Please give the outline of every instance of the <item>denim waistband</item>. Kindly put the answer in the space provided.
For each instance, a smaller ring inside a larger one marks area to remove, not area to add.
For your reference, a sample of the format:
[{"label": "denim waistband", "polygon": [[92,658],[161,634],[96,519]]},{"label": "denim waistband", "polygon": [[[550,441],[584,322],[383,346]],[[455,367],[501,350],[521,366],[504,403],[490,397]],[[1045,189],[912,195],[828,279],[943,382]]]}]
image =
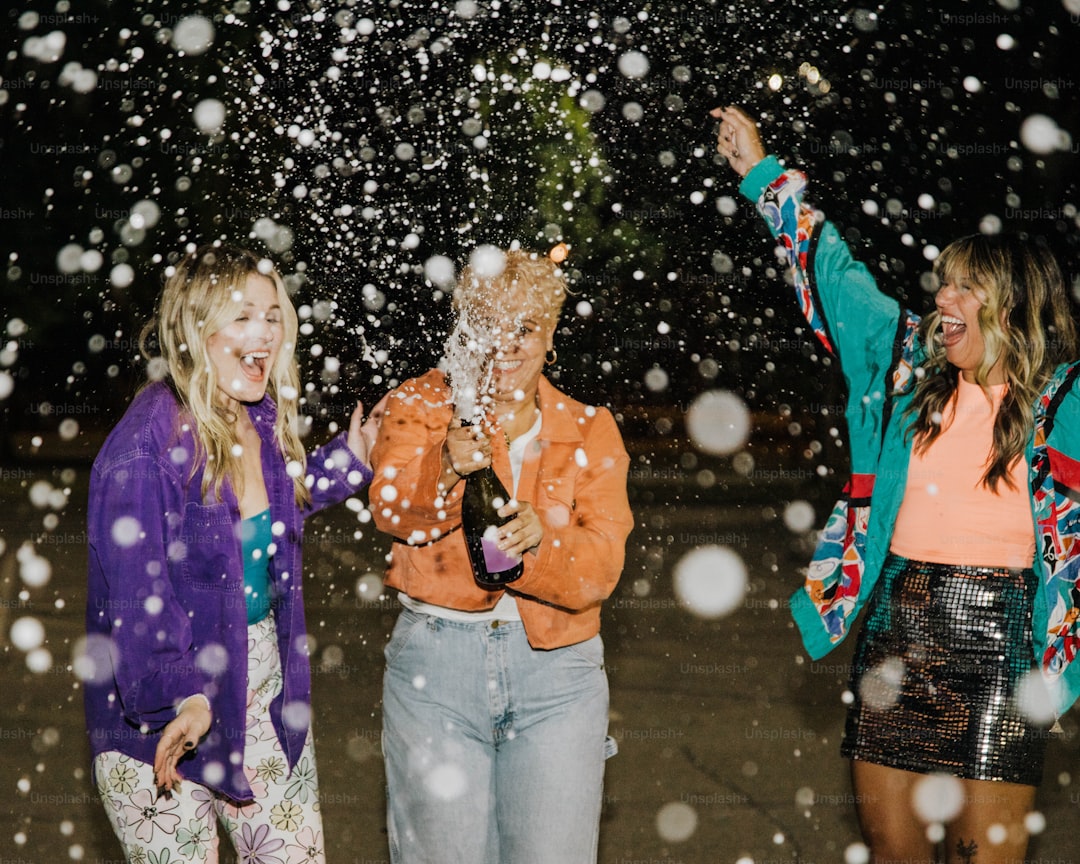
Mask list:
[{"label": "denim waistband", "polygon": [[449,619],[440,616],[417,612],[406,607],[401,610],[401,616],[418,621],[426,621],[429,627],[433,629],[452,629],[470,632],[501,630],[509,632],[524,631],[524,623],[519,619],[491,619],[472,622],[466,622]]}]

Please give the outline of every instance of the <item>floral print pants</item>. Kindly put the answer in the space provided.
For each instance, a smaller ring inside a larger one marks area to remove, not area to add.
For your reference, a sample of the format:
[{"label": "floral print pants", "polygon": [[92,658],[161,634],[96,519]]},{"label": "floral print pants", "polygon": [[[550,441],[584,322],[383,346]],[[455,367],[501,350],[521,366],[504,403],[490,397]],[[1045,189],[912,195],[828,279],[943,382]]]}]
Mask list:
[{"label": "floral print pants", "polygon": [[238,804],[188,779],[170,798],[157,796],[152,766],[112,750],[98,755],[95,761],[96,783],[110,821],[131,864],[216,864],[218,860],[218,820],[228,834],[241,864],[325,864],[322,821],[311,732],[292,774],[271,722],[268,708],[283,684],[272,615],[248,627],[248,692],[244,770],[255,797],[252,801]]}]

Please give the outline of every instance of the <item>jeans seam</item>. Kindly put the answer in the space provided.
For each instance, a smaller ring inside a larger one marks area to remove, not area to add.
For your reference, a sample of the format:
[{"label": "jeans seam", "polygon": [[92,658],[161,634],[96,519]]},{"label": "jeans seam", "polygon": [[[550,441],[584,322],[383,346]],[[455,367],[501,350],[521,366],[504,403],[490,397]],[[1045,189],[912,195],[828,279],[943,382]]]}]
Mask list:
[{"label": "jeans seam", "polygon": [[[578,648],[578,645],[585,643],[575,643],[564,647],[569,651],[578,657],[584,660],[597,668],[604,669],[604,650],[601,642],[600,659],[598,663],[593,657],[589,656]],[[589,641],[597,637],[592,637],[585,642]]]},{"label": "jeans seam", "polygon": [[421,627],[425,626],[425,621],[421,618],[411,623],[407,631],[401,635],[399,641],[400,643],[392,653],[388,652],[393,643],[393,639],[387,644],[386,648],[387,652],[385,658],[387,667],[396,659],[412,640],[414,636]]}]

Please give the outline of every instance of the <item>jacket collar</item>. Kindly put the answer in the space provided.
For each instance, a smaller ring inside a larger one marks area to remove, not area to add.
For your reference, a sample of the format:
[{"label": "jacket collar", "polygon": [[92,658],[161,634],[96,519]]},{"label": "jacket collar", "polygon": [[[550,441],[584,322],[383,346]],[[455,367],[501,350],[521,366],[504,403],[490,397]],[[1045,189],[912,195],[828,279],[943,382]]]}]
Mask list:
[{"label": "jacket collar", "polygon": [[277,405],[268,393],[257,403],[250,404],[245,406],[252,421],[261,439],[265,441],[272,441],[274,437],[274,431],[277,418]]},{"label": "jacket collar", "polygon": [[[538,383],[538,397],[542,418],[542,426],[538,437],[540,440],[575,443],[584,441],[576,410],[572,410],[570,406],[579,404],[552,385],[545,376],[541,376]],[[449,402],[453,401],[449,386],[446,380],[444,371],[435,368],[432,372],[431,384],[437,393],[445,388],[445,393],[439,393]]]},{"label": "jacket collar", "polygon": [[[158,404],[168,404],[174,407],[169,416],[170,421],[174,420],[176,416],[185,415],[185,409],[171,382],[162,380],[151,383],[145,389]],[[277,419],[278,411],[277,404],[267,392],[260,401],[245,406],[253,423],[262,431],[263,426],[272,430]]]},{"label": "jacket collar", "polygon": [[539,434],[541,440],[561,442],[580,442],[584,440],[576,412],[569,408],[574,401],[556,388],[542,375],[537,386],[542,420],[542,427]]}]

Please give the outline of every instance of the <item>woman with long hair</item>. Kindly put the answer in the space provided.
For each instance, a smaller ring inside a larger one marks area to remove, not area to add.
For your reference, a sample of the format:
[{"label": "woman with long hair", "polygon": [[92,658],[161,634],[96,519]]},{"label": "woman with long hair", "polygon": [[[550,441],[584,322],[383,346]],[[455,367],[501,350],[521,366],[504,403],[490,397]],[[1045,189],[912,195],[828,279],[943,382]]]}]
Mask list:
[{"label": "woman with long hair", "polygon": [[295,352],[297,317],[280,275],[269,262],[245,250],[217,244],[187,252],[168,268],[155,319],[144,332],[144,354],[152,340],[158,349],[148,363],[149,380],[110,434],[93,465],[88,506],[89,556],[85,703],[96,784],[113,827],[130,861],[217,860],[219,819],[243,861],[269,854],[314,864],[325,860],[310,723],[310,674],[303,606],[301,553],[304,516],[351,495],[371,481],[368,452],[377,430],[377,417],[364,425],[358,404],[348,430],[306,457],[297,430],[300,384]]},{"label": "woman with long hair", "polygon": [[[759,210],[785,250],[801,310],[824,345],[838,356],[849,392],[846,414],[853,472],[846,495],[826,527],[803,589],[791,601],[808,652],[816,659],[839,645],[862,610],[865,620],[856,642],[843,752],[851,761],[859,818],[875,862],[931,862],[942,840],[949,863],[1023,861],[1028,839],[1027,817],[1040,781],[1050,725],[1080,694],[1079,635],[1080,509],[1075,491],[1080,483],[1080,397],[1077,391],[1077,336],[1061,271],[1047,247],[1015,235],[973,235],[951,242],[936,258],[934,307],[922,320],[879,290],[869,270],[854,259],[834,226],[802,201],[806,178],[765,154],[753,120],[733,106],[712,112],[720,121],[718,149],[742,178],[740,190]],[[926,823],[926,775],[945,775],[957,794],[950,811]]]}]

